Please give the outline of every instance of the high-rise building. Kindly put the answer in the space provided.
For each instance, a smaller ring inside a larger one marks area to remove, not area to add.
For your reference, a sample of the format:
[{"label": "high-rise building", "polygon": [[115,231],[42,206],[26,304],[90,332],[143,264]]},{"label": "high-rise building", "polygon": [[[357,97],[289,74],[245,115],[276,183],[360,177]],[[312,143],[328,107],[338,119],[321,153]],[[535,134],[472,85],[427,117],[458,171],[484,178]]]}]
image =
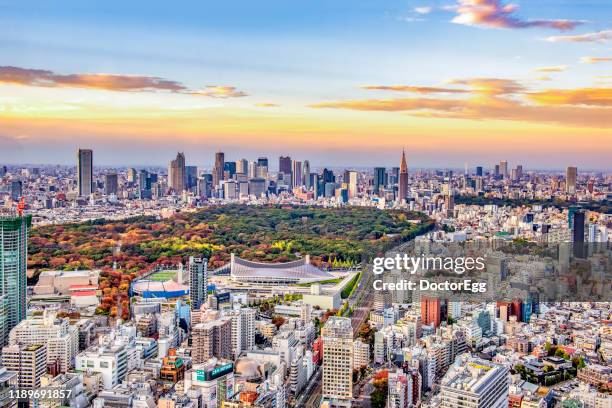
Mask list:
[{"label": "high-rise building", "polygon": [[208,275],[207,266],[208,260],[205,258],[200,258],[190,257],[188,266],[190,274],[190,294],[191,308],[194,310],[199,309],[202,304],[206,302],[207,298]]},{"label": "high-rise building", "polygon": [[305,189],[310,190],[311,186],[310,171],[310,165],[308,160],[304,160],[302,168],[302,184],[307,188]]},{"label": "high-rise building", "polygon": [[440,299],[436,298],[431,298],[423,297],[421,300],[421,318],[422,324],[427,325],[433,324],[436,328],[440,325],[441,319],[441,312]]},{"label": "high-rise building", "polygon": [[18,213],[10,213],[4,214],[0,212],[0,277],[2,284],[0,288],[0,347],[7,344],[10,330],[25,318],[27,308],[26,301],[28,237],[32,222],[31,215],[22,215]]},{"label": "high-rise building", "polygon": [[29,389],[35,389],[40,387],[40,380],[42,375],[46,373],[47,369],[47,359],[46,348],[44,344],[27,345],[19,344],[2,347],[2,354],[1,358],[3,366],[10,370],[18,373],[18,388]]},{"label": "high-rise building", "polygon": [[387,183],[387,177],[386,168],[382,167],[374,167],[373,190],[373,194],[380,195],[382,188],[383,190]]},{"label": "high-rise building", "polygon": [[17,201],[22,197],[23,193],[23,185],[22,181],[16,180],[11,182],[10,194],[12,200]]},{"label": "high-rise building", "polygon": [[357,171],[348,171],[347,173],[348,177],[346,181],[345,181],[348,185],[348,190],[349,198],[352,198],[357,196],[358,186],[358,175]]},{"label": "high-rise building", "polygon": [[292,162],[291,157],[287,156],[280,156],[279,159],[279,173],[283,173],[289,175],[292,173]]},{"label": "high-rise building", "polygon": [[186,181],[185,158],[184,153],[180,152],[177,155],[176,159],[172,160],[169,166],[168,175],[168,182],[169,186],[175,193],[180,194],[185,190],[186,185]]},{"label": "high-rise building", "polygon": [[508,171],[508,162],[504,160],[501,160],[499,164],[499,172],[502,178],[507,178],[509,174]]},{"label": "high-rise building", "polygon": [[245,159],[241,159],[236,162],[236,173],[239,174],[247,174],[248,166],[248,161]]},{"label": "high-rise building", "polygon": [[78,351],[79,343],[79,338],[78,327],[70,325],[67,318],[57,318],[55,313],[45,310],[42,316],[35,316],[22,321],[10,331],[9,342],[12,346],[16,344],[29,345],[46,344],[47,364],[54,364],[59,363],[60,372],[64,373],[74,366],[74,361]]},{"label": "high-rise building", "polygon": [[118,177],[116,173],[109,173],[104,176],[104,193],[107,195],[115,194],[116,195],[118,191]]},{"label": "high-rise building", "polygon": [[505,366],[493,363],[489,361],[472,357],[467,354],[463,354],[457,358],[455,362],[441,380],[441,406],[447,408],[507,408],[510,379],[508,370]]},{"label": "high-rise building", "polygon": [[402,152],[402,156],[399,170],[398,191],[398,200],[401,201],[406,199],[408,194],[408,168],[404,149]]},{"label": "high-rise building", "polygon": [[88,196],[93,193],[94,189],[93,182],[93,151],[89,149],[79,149],[77,156],[77,175],[78,193],[80,197]]},{"label": "high-rise building", "polygon": [[256,313],[255,309],[247,308],[240,308],[240,309],[229,312],[228,315],[231,319],[232,339],[232,351],[234,358],[238,358],[241,352],[252,350],[255,344],[255,319]]},{"label": "high-rise building", "polygon": [[230,178],[234,176],[237,172],[237,163],[232,161],[227,161],[225,162],[224,163],[224,173],[226,170],[229,174],[229,176]]},{"label": "high-rise building", "polygon": [[138,174],[137,170],[133,168],[129,168],[127,172],[127,179],[128,183],[134,184],[137,182]]},{"label": "high-rise building", "polygon": [[216,152],[215,155],[215,163],[213,169],[213,188],[215,189],[219,188],[220,183],[224,178],[224,171],[225,167],[224,152]]},{"label": "high-rise building", "polygon": [[218,318],[194,325],[192,329],[192,358],[194,364],[204,363],[213,357],[224,359],[230,359],[232,355],[232,349],[231,318],[227,317],[220,317]]},{"label": "high-rise building", "polygon": [[291,164],[292,164],[292,169],[291,173],[292,177],[291,179],[292,181],[291,185],[295,188],[295,187],[299,187],[303,185],[302,176],[302,163],[301,161],[293,160]]},{"label": "high-rise building", "polygon": [[198,169],[197,166],[185,166],[185,177],[186,189],[191,189],[197,186]]},{"label": "high-rise building", "polygon": [[566,193],[571,194],[575,194],[576,192],[577,174],[577,167],[567,167],[566,172]]},{"label": "high-rise building", "polygon": [[476,169],[476,176],[481,177],[482,177],[483,173],[483,167],[481,166],[477,166]]},{"label": "high-rise building", "polygon": [[353,336],[351,322],[349,318],[333,316],[328,319],[323,328],[321,333],[323,345],[323,374],[322,395],[324,400],[330,402],[332,406],[341,407],[350,407],[353,393],[353,383],[352,379],[353,363]]},{"label": "high-rise building", "polygon": [[578,210],[573,213],[572,232],[573,252],[575,257],[579,258],[583,258],[585,255],[585,214],[585,210]]}]

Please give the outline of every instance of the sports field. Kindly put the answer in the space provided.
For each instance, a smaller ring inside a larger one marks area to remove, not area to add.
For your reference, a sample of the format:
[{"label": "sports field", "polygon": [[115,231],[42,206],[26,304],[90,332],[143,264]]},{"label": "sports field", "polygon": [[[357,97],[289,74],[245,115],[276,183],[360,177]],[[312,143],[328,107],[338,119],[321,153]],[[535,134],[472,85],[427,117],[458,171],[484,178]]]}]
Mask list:
[{"label": "sports field", "polygon": [[162,282],[167,281],[174,278],[176,274],[176,271],[159,271],[149,276],[148,279],[152,280],[153,281],[160,281]]}]

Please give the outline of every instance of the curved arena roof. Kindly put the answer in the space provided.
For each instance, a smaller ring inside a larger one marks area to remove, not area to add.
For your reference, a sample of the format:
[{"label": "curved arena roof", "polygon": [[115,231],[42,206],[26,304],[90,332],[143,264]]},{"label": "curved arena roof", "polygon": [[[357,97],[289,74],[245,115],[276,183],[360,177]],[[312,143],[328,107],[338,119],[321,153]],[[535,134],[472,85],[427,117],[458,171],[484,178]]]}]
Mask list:
[{"label": "curved arena roof", "polygon": [[327,272],[322,270],[311,264],[308,256],[298,260],[284,263],[264,263],[245,260],[237,257],[232,253],[230,276],[235,280],[270,282],[312,282],[333,279],[334,276]]}]

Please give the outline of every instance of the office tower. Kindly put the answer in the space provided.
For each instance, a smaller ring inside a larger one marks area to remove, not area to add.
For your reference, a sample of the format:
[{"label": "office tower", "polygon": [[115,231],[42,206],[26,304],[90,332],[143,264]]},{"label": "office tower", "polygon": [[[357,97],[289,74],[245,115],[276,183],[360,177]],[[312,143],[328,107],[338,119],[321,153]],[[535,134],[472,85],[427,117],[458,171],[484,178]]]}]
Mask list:
[{"label": "office tower", "polygon": [[377,195],[380,195],[381,191],[381,189],[384,189],[386,185],[386,181],[387,177],[386,170],[384,167],[375,167],[374,169],[373,188],[373,193]]},{"label": "office tower", "polygon": [[234,176],[237,172],[237,163],[232,161],[226,161],[228,162],[224,162],[224,173],[226,170],[229,174],[229,176],[230,178]]},{"label": "office tower", "polygon": [[137,182],[138,174],[137,170],[133,168],[129,168],[127,171],[127,182],[133,184]]},{"label": "office tower", "polygon": [[118,177],[116,173],[109,173],[104,176],[104,193],[107,195],[115,194],[116,195],[118,191]]},{"label": "office tower", "polygon": [[405,151],[403,149],[402,155],[399,172],[398,189],[398,200],[401,201],[406,199],[408,194],[408,169],[405,155]]},{"label": "office tower", "polygon": [[324,400],[332,402],[332,406],[343,406],[350,407],[353,390],[352,372],[353,368],[353,336],[351,322],[350,318],[331,316],[327,321],[322,329],[321,334],[323,345],[323,374],[322,395]]},{"label": "office tower", "polygon": [[256,198],[260,198],[264,196],[265,194],[265,179],[261,178],[254,178],[248,181],[248,194],[251,195],[255,196]]},{"label": "office tower", "polygon": [[151,192],[151,183],[148,171],[144,169],[141,169],[138,175],[139,198],[144,199],[150,199],[152,195]]},{"label": "office tower", "polygon": [[290,157],[289,156],[283,157],[285,156],[280,156],[279,159],[279,173],[290,174],[292,173],[292,161]]},{"label": "office tower", "polygon": [[302,184],[305,186],[306,190],[310,190],[311,186],[310,171],[310,165],[308,160],[303,161],[302,176]]},{"label": "office tower", "polygon": [[523,166],[521,165],[517,165],[516,170],[516,179],[517,181],[521,179],[522,179],[523,175]]},{"label": "office tower", "polygon": [[577,171],[577,167],[567,167],[566,172],[566,193],[569,194],[574,194],[576,193]]},{"label": "office tower", "polygon": [[222,180],[224,180],[224,170],[225,166],[224,153],[222,152],[217,152],[215,155],[215,163],[213,169],[213,188],[215,189],[219,188],[219,185]]},{"label": "office tower", "polygon": [[242,351],[248,351],[253,349],[255,342],[255,319],[256,313],[255,309],[247,308],[239,308],[241,309],[231,311],[227,314],[231,319],[231,335],[232,351],[234,359],[238,358]]},{"label": "office tower", "polygon": [[302,163],[301,161],[293,160],[291,164],[292,164],[292,168],[291,175],[292,175],[291,182],[292,187],[299,187],[303,185],[302,178]]},{"label": "office tower", "polygon": [[206,302],[207,298],[208,275],[207,266],[208,260],[205,258],[200,258],[190,257],[188,266],[190,274],[190,298],[192,311],[199,309],[202,304]]},{"label": "office tower", "polygon": [[168,182],[169,186],[175,193],[180,194],[185,190],[186,181],[185,164],[185,158],[184,153],[180,152],[177,155],[176,159],[172,160],[169,166],[168,175]]},{"label": "office tower", "polygon": [[12,181],[11,184],[10,194],[13,201],[19,201],[23,194],[23,185],[22,181]]},{"label": "office tower", "polygon": [[508,176],[508,162],[504,160],[502,161],[500,161],[499,168],[499,172],[502,178],[507,178]]},{"label": "office tower", "polygon": [[42,316],[35,316],[22,321],[11,330],[9,337],[9,344],[13,345],[17,344],[28,345],[44,344],[46,347],[47,364],[54,364],[59,362],[59,370],[64,373],[74,366],[74,360],[77,354],[79,345],[79,337],[78,328],[69,324],[68,318],[57,318],[55,313],[45,310]]},{"label": "office tower", "polygon": [[349,198],[352,198],[357,196],[358,188],[358,175],[357,171],[349,171],[348,174],[348,178],[347,182],[348,186],[348,190]]},{"label": "office tower", "polygon": [[585,255],[585,244],[584,246],[585,238],[585,210],[577,210],[573,215],[572,229],[572,233],[573,251],[575,257],[579,258],[583,258]]},{"label": "office tower", "polygon": [[247,176],[249,179],[256,178],[257,176],[257,162],[253,161],[249,161],[248,163],[248,167]]},{"label": "office tower", "polygon": [[78,193],[80,197],[88,196],[93,193],[94,189],[93,184],[93,151],[89,149],[79,149],[77,157],[78,164],[77,167],[77,175]]},{"label": "office tower", "polygon": [[483,167],[481,166],[477,166],[476,169],[476,176],[481,177],[482,177],[483,173]]},{"label": "office tower", "polygon": [[507,408],[510,379],[508,370],[505,366],[481,359],[472,357],[467,354],[459,356],[441,381],[441,388],[440,395],[442,407],[449,408]]},{"label": "office tower", "polygon": [[248,166],[248,161],[245,159],[241,159],[236,162],[236,173],[238,174],[242,174],[246,175],[247,174]]},{"label": "office tower", "polygon": [[322,175],[323,182],[326,183],[335,183],[335,176],[332,170],[328,170],[327,168],[324,168]]},{"label": "office tower", "polygon": [[205,363],[212,357],[216,357],[222,359],[230,359],[232,355],[232,335],[231,331],[232,327],[230,317],[220,317],[213,320],[209,320],[202,323],[195,324],[192,329],[192,359],[194,364]]},{"label": "office tower", "polygon": [[47,361],[46,348],[44,344],[29,345],[15,344],[17,345],[6,346],[2,348],[2,364],[7,370],[17,372],[18,374],[18,388],[25,389],[35,389],[40,387],[40,377],[47,372]]},{"label": "office tower", "polygon": [[198,171],[197,166],[185,166],[185,171],[186,189],[190,189],[197,186],[197,181]]},{"label": "office tower", "polygon": [[266,179],[268,176],[269,165],[268,158],[266,157],[259,157],[257,161],[257,172],[256,177]]},{"label": "office tower", "polygon": [[433,325],[437,328],[440,324],[441,320],[441,312],[440,299],[436,298],[431,298],[423,297],[421,300],[421,316],[422,324],[427,325]]},{"label": "office tower", "polygon": [[499,164],[496,164],[494,167],[494,174],[495,178],[499,177],[500,173],[500,168]]},{"label": "office tower", "polygon": [[10,330],[25,318],[27,309],[26,301],[28,237],[32,222],[31,215],[23,215],[19,213],[0,213],[0,277],[2,284],[0,288],[0,347],[7,344]]}]

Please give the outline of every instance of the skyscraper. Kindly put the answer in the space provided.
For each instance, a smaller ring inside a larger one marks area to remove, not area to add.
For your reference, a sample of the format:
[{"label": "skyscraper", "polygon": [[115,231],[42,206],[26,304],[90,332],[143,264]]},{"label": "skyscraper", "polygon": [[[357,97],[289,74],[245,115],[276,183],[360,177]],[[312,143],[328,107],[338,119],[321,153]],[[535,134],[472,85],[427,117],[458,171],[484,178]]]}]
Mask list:
[{"label": "skyscraper", "polygon": [[327,321],[322,329],[321,334],[323,345],[323,373],[322,396],[325,401],[330,401],[332,406],[341,407],[350,407],[352,398],[353,388],[352,374],[353,368],[353,336],[351,322],[349,318],[332,316]]},{"label": "skyscraper", "polygon": [[175,193],[180,194],[185,190],[186,182],[185,157],[183,152],[178,152],[176,159],[171,161],[169,168],[168,175],[168,182],[169,186]]},{"label": "skyscraper", "polygon": [[407,199],[408,189],[408,170],[406,158],[404,149],[402,155],[399,172],[398,189],[398,200],[401,201]]},{"label": "skyscraper", "polygon": [[77,173],[78,193],[80,197],[89,196],[93,191],[93,151],[89,149],[78,149],[77,159],[78,163]]},{"label": "skyscraper", "polygon": [[299,187],[303,185],[302,178],[302,163],[301,161],[293,160],[292,163],[292,169],[291,173],[292,177],[291,179],[292,181],[291,185],[295,188],[295,187]]},{"label": "skyscraper", "polygon": [[310,181],[310,165],[308,160],[304,160],[302,168],[302,184],[307,188],[305,189],[309,190],[311,186]]},{"label": "skyscraper", "polygon": [[373,193],[379,196],[381,192],[381,188],[384,188],[386,184],[387,175],[386,173],[386,169],[383,167],[375,167],[374,169],[373,188]]},{"label": "skyscraper", "polygon": [[10,330],[26,317],[27,256],[28,236],[32,221],[31,215],[23,215],[16,213],[0,213],[0,281],[3,285],[0,285],[0,346],[6,346]]},{"label": "skyscraper", "polygon": [[579,258],[583,258],[586,252],[584,247],[585,237],[585,210],[577,210],[573,215],[572,229],[572,233],[573,251],[575,257]]},{"label": "skyscraper", "polygon": [[104,192],[106,195],[117,194],[118,190],[118,177],[116,173],[110,173],[105,175],[104,180]]},{"label": "skyscraper", "polygon": [[352,198],[357,196],[357,190],[358,182],[357,184],[358,173],[355,171],[348,171],[347,174],[347,180],[345,180],[348,186],[348,192],[349,198]]},{"label": "skyscraper", "polygon": [[218,188],[221,181],[224,180],[224,170],[225,166],[224,153],[222,152],[217,152],[215,155],[215,164],[213,170],[213,188]]},{"label": "skyscraper", "polygon": [[499,166],[499,171],[502,178],[507,178],[508,176],[508,162],[504,160],[501,160]]},{"label": "skyscraper", "polygon": [[205,258],[200,258],[190,257],[188,266],[190,275],[190,298],[192,311],[199,309],[202,304],[206,302],[207,297],[208,275],[207,266],[208,260]]},{"label": "skyscraper", "polygon": [[566,193],[570,194],[574,194],[576,193],[577,171],[577,167],[567,167],[566,172]]},{"label": "skyscraper", "polygon": [[483,173],[483,167],[481,166],[477,166],[476,169],[476,176],[482,177]]},{"label": "skyscraper", "polygon": [[247,174],[248,165],[248,161],[245,159],[241,159],[236,162],[236,173],[239,174]]},{"label": "skyscraper", "polygon": [[292,161],[290,157],[289,156],[283,157],[285,156],[280,156],[279,159],[279,172],[282,173],[287,174],[291,174],[292,168]]}]

